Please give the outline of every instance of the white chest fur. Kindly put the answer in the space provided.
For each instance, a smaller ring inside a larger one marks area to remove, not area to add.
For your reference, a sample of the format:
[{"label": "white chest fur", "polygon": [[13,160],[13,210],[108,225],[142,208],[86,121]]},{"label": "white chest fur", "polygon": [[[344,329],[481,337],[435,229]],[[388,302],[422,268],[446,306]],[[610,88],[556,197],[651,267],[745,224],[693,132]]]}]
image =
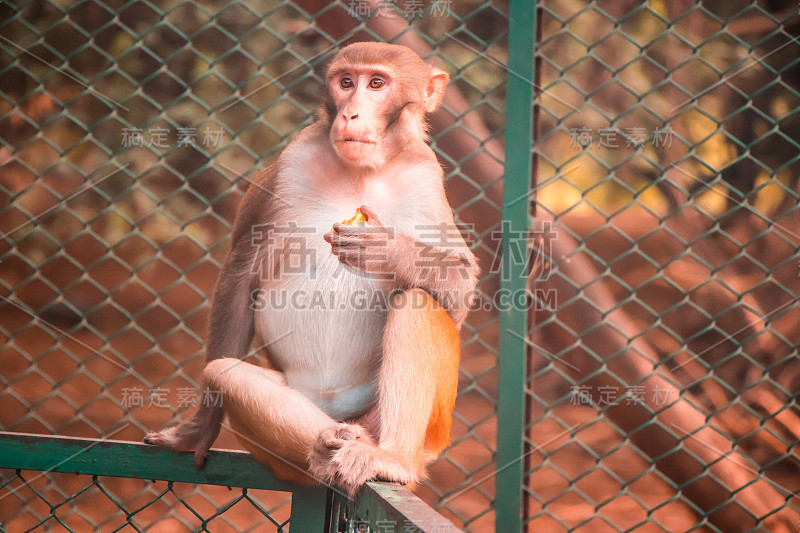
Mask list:
[{"label": "white chest fur", "polygon": [[294,226],[276,227],[275,232],[282,234],[273,242],[280,253],[273,258],[279,263],[262,286],[256,320],[256,331],[262,342],[267,344],[275,365],[285,373],[289,385],[300,391],[335,419],[353,418],[370,407],[380,361],[382,334],[386,318],[385,298],[372,279],[339,263],[322,237],[335,221],[346,218],[335,208],[307,211],[304,223]]},{"label": "white chest fur", "polygon": [[322,235],[331,229],[333,223],[352,217],[357,207],[363,204],[370,205],[394,232],[416,237],[419,222],[425,219],[426,207],[441,191],[420,190],[415,184],[415,171],[400,164],[383,168],[395,179],[387,180],[386,175],[331,182],[329,175],[346,175],[335,158],[322,149],[315,154],[288,155],[284,164],[284,174],[275,193],[286,200],[274,231],[278,234],[274,242],[278,250],[270,254],[279,266],[271,271],[270,279],[262,281],[255,326],[262,343],[267,344],[275,366],[284,373],[290,386],[300,391],[331,416],[339,420],[349,419],[365,412],[373,404],[380,362],[382,337],[388,310],[386,295],[372,279],[339,263]]}]

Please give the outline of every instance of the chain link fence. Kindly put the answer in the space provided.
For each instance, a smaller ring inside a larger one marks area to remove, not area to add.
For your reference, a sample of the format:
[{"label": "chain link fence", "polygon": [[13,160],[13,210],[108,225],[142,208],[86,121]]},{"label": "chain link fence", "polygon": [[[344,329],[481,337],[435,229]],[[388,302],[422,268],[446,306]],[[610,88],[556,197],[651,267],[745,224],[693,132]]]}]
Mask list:
[{"label": "chain link fence", "polygon": [[531,281],[539,306],[529,332],[534,351],[528,371],[528,398],[526,516],[529,531],[796,531],[799,519],[796,445],[800,432],[796,394],[800,381],[797,347],[800,333],[798,247],[800,243],[800,134],[799,7],[796,2],[695,1],[603,2],[540,2],[541,35],[538,43],[539,115],[536,240],[540,243]]},{"label": "chain link fence", "polygon": [[156,530],[165,531],[189,531],[193,530],[243,532],[248,531],[286,531],[289,520],[288,498],[284,495],[278,499],[274,491],[255,491],[241,488],[233,495],[230,489],[204,485],[202,490],[190,484],[159,481],[135,480],[71,474],[49,474],[46,479],[22,472],[4,471],[3,486],[25,487],[15,493],[15,497],[25,501],[25,512],[7,521],[5,531],[136,531]]},{"label": "chain link fence", "polygon": [[[537,57],[536,219],[529,289],[534,298],[527,372],[523,515],[529,531],[684,531],[797,530],[798,411],[798,291],[800,91],[798,6],[792,1],[590,1],[539,1]],[[210,294],[229,247],[230,224],[251,176],[274,160],[296,132],[314,120],[325,64],[340,44],[353,40],[383,40],[404,43],[450,72],[453,82],[442,110],[431,118],[432,143],[445,168],[448,197],[483,268],[479,302],[466,324],[452,444],[415,493],[467,532],[504,531],[504,516],[495,516],[495,476],[498,427],[509,429],[498,409],[498,337],[502,335],[496,308],[504,138],[532,138],[531,131],[505,131],[505,116],[530,102],[506,102],[509,56],[534,51],[508,49],[508,1],[291,1],[49,1],[0,3],[0,378],[0,428],[6,431],[134,440],[191,412],[197,399]],[[60,518],[102,531],[112,522],[140,527],[198,529],[221,508],[229,530],[279,529],[259,508],[285,522],[289,503],[260,490],[241,498],[220,487],[72,478],[64,474],[39,478],[31,489],[0,500],[0,521],[10,530],[33,526],[51,511],[34,492],[61,496]],[[86,509],[106,492],[114,494],[101,517]],[[224,431],[216,446],[237,449],[235,437]],[[18,473],[3,470],[3,484],[16,486]],[[147,500],[158,513],[135,513]]]},{"label": "chain link fence", "polygon": [[[494,48],[502,63],[507,29],[507,2],[474,3],[427,1],[392,7],[367,2],[277,1],[271,0],[191,2],[56,1],[0,3],[0,307],[2,379],[0,428],[9,431],[138,441],[148,432],[186,417],[197,403],[209,297],[229,247],[230,226],[251,175],[273,162],[292,136],[315,119],[325,65],[341,44],[354,40],[386,40],[410,27],[416,49],[449,71],[464,100],[440,113],[433,144],[451,142],[466,133],[479,150],[501,132],[504,104],[502,66],[482,54]],[[488,312],[465,327],[464,363],[451,447],[417,493],[457,523],[477,532],[493,524],[491,491],[480,486],[446,504],[446,496],[492,470],[495,424],[496,319]],[[48,518],[50,503],[60,501],[59,520],[99,530],[123,522],[139,528],[179,524],[192,529],[205,525],[177,491],[155,483],[84,479],[81,487],[54,474],[0,501],[0,521],[12,531]],[[500,207],[481,198],[484,187],[496,186],[502,176],[502,157],[495,154],[496,171],[481,183],[461,169],[473,156],[441,150],[448,178],[460,195],[453,204],[462,223],[482,218],[496,225]],[[223,516],[232,531],[276,526],[241,503],[230,508],[230,493],[211,486],[190,486],[185,490],[207,507],[228,509]],[[93,502],[118,482],[122,484],[100,516],[75,502]],[[285,502],[261,502],[282,523],[288,510]],[[237,440],[225,430],[215,446],[238,449]],[[153,500],[161,518],[147,511],[133,513],[143,499]],[[4,484],[20,483],[14,471],[3,471]],[[472,116],[479,117],[482,129],[462,126]],[[237,496],[255,504],[263,494]],[[490,246],[483,247],[484,261],[494,253]],[[84,496],[72,500],[71,490]]]}]

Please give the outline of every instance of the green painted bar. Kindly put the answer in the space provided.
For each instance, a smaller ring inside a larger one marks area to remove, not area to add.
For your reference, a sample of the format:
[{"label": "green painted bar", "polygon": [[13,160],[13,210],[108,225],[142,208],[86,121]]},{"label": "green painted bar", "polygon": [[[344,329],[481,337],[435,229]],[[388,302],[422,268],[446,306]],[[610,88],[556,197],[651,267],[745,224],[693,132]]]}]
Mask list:
[{"label": "green painted bar", "polygon": [[354,503],[356,516],[369,516],[368,522],[375,532],[379,532],[388,530],[400,533],[402,531],[463,533],[455,525],[405,488],[397,483],[379,482],[369,482]]},{"label": "green painted bar", "polygon": [[291,508],[290,529],[293,532],[328,532],[327,523],[326,508],[331,496],[328,490],[322,487],[314,486],[296,486],[292,496]]},{"label": "green painted bar", "polygon": [[292,492],[291,524],[294,532],[326,532],[326,504],[329,497],[326,487],[297,485],[276,479],[272,472],[256,461],[248,452],[213,450],[209,453],[204,469],[194,467],[192,452],[174,452],[137,442],[110,440],[100,440],[0,432],[0,467],[48,472],[56,472],[156,480]]},{"label": "green painted bar", "polygon": [[297,486],[277,479],[247,452],[213,450],[209,453],[205,467],[199,470],[194,466],[192,452],[174,452],[142,443],[128,441],[84,439],[79,438],[0,432],[0,467],[27,470],[49,471],[156,480],[241,487],[292,492]]},{"label": "green painted bar", "polygon": [[[531,193],[534,78],[534,53],[536,5],[535,0],[511,0],[509,11],[509,61],[507,77],[504,198],[503,219],[505,223],[503,239],[501,289],[509,294],[516,294],[526,289],[527,276],[526,265],[513,260],[520,255],[511,253],[515,246],[523,246],[513,241],[514,235],[525,235],[529,228],[529,201],[519,201]],[[526,365],[527,310],[510,308],[500,311],[500,325],[498,375],[498,428],[496,462],[497,469],[495,505],[496,511],[495,523],[497,532],[509,533],[522,532],[522,487],[524,476],[525,393]]]},{"label": "green painted bar", "polygon": [[[203,469],[194,468],[192,452],[173,452],[141,443],[128,441],[87,439],[70,437],[0,432],[0,468],[131,478],[215,485],[292,492],[290,525],[293,532],[328,532],[326,508],[331,495],[326,487],[294,484],[276,479],[272,472],[256,461],[248,452],[212,450]],[[387,520],[394,525],[399,533],[407,527],[414,531],[428,532],[443,531],[458,533],[462,531],[405,488],[396,483],[369,482],[355,501],[350,502],[357,515],[368,516],[373,526],[380,527],[379,520]]]}]

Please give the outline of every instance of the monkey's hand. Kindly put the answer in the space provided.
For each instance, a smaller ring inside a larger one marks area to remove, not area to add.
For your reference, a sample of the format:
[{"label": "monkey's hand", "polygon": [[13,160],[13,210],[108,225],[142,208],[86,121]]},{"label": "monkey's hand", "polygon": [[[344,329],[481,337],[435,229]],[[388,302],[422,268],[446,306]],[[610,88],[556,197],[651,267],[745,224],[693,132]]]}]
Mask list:
[{"label": "monkey's hand", "polygon": [[323,238],[332,245],[332,253],[344,264],[359,270],[385,283],[388,289],[420,288],[432,295],[448,312],[458,327],[462,324],[470,308],[479,270],[474,257],[466,247],[462,250],[432,246],[416,241],[410,236],[395,233],[391,228],[387,228],[377,213],[370,206],[363,205],[359,209],[367,218],[367,225],[355,226],[338,223],[333,225],[333,231],[328,233]]},{"label": "monkey's hand", "polygon": [[363,205],[358,209],[367,219],[366,224],[358,225],[335,223],[331,232],[326,233],[323,237],[331,246],[332,253],[344,264],[386,283],[392,288],[403,285],[406,281],[403,276],[403,258],[407,258],[414,246],[413,240],[407,236],[395,234],[394,230],[386,227],[379,215],[369,206]]}]

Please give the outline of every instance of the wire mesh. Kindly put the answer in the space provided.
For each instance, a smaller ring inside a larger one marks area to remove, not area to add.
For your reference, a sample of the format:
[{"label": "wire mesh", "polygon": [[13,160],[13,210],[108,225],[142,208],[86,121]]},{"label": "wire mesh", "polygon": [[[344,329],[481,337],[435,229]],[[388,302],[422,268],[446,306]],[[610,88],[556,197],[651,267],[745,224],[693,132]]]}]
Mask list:
[{"label": "wire mesh", "polygon": [[193,485],[184,483],[127,479],[99,476],[64,474],[2,469],[2,482],[0,488],[4,489],[3,518],[2,527],[4,531],[159,531],[189,530],[194,531],[271,531],[281,533],[289,530],[289,499],[283,494],[269,491]]},{"label": "wire mesh", "polygon": [[[537,204],[531,284],[536,313],[529,332],[534,349],[529,378],[525,510],[530,531],[676,531],[793,530],[798,521],[796,453],[800,419],[794,392],[797,388],[799,138],[798,5],[789,1],[708,0],[700,2],[539,1],[543,35],[535,50],[539,61]],[[274,160],[295,133],[314,119],[325,61],[347,40],[390,40],[410,44],[448,70],[461,101],[449,100],[432,120],[432,143],[445,167],[449,199],[483,266],[480,303],[491,303],[497,287],[504,135],[532,137],[531,131],[503,131],[508,55],[533,52],[507,49],[507,1],[363,1],[115,2],[0,2],[0,242],[1,428],[12,431],[135,440],[191,411],[198,399],[209,295],[228,249],[232,219],[250,176]],[[496,463],[498,323],[495,305],[479,305],[466,324],[452,444],[416,493],[468,532],[493,530]],[[58,519],[98,525],[80,498],[124,503],[115,519],[136,523],[125,496],[104,497],[107,480],[85,478],[70,494],[57,474],[33,484],[47,501],[27,491],[14,515],[34,525],[59,504]],[[222,508],[238,496],[205,485],[184,489],[211,507]],[[141,483],[129,498],[173,497],[167,484]],[[195,524],[174,499],[163,514],[185,526]],[[223,518],[234,522],[247,502],[240,500]],[[223,432],[218,447],[238,447],[234,436]],[[275,525],[255,515],[254,527]]]},{"label": "wire mesh", "polygon": [[[494,171],[476,180],[473,154],[437,148],[465,131],[480,154],[502,134],[507,18],[507,2],[335,2],[262,0],[193,2],[49,1],[0,3],[0,284],[2,382],[0,426],[7,431],[133,440],[188,415],[202,398],[197,378],[202,368],[209,296],[228,250],[232,219],[251,175],[273,161],[295,133],[315,120],[325,63],[340,45],[351,40],[388,40],[385,30],[366,22],[371,20],[397,27],[449,72],[467,107],[445,107],[433,129],[433,142],[445,165],[449,187],[461,193],[453,202],[458,221],[476,225],[472,241],[484,263],[495,253],[488,236],[499,221],[499,206],[484,193],[502,179],[502,151],[490,153]],[[492,525],[492,487],[471,485],[492,470],[496,425],[496,320],[491,312],[476,313],[467,326],[452,444],[417,494],[467,530],[482,531]],[[79,503],[102,493],[102,481],[87,481],[87,495],[60,505],[58,519],[88,515]],[[201,485],[188,490],[219,508],[228,504],[228,494]],[[41,500],[29,492],[17,516],[47,516]],[[224,431],[215,446],[237,449],[235,436]],[[59,479],[45,477],[40,492],[59,493]],[[153,497],[166,489],[159,484],[136,490]],[[471,127],[471,116],[480,116],[481,128]],[[496,276],[487,269],[484,286]],[[166,521],[179,510],[164,510]],[[89,522],[103,530],[106,522]]]},{"label": "wire mesh", "polygon": [[526,518],[530,531],[792,531],[798,523],[796,443],[800,429],[795,393],[798,386],[798,198],[798,63],[797,4],[792,2],[544,2],[539,3],[544,32],[537,52],[541,62],[538,188],[538,250],[531,282],[537,296],[551,288],[555,297],[541,304],[529,331],[535,348],[530,369]]}]

